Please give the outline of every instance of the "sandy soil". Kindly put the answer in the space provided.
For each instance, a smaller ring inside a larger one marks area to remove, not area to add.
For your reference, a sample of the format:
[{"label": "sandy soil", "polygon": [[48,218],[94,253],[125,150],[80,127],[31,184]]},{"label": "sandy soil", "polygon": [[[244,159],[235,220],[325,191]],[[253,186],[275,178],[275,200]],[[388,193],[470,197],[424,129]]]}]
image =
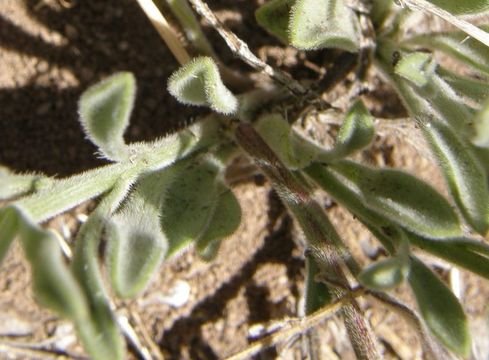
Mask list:
[{"label": "sandy soil", "polygon": [[[178,65],[136,3],[131,0],[1,0],[0,6],[0,163],[18,171],[42,172],[48,175],[66,176],[104,164],[94,155],[96,148],[85,139],[77,118],[76,107],[79,96],[87,86],[118,70],[134,71],[138,84],[137,101],[127,136],[128,141],[153,139],[181,127],[203,113],[200,109],[181,106],[166,92],[166,80]],[[216,260],[210,264],[200,261],[191,249],[163,266],[145,293],[133,301],[117,303],[117,313],[131,324],[142,344],[131,347],[130,357],[145,358],[135,347],[146,349],[153,359],[221,359],[247,347],[258,329],[277,324],[300,313],[304,274],[303,248],[299,245],[300,234],[267,183],[251,179],[233,187],[245,214],[239,231],[225,242]],[[19,247],[15,246],[0,268],[0,359],[86,358],[69,323],[38,307],[31,295],[29,270]],[[298,77],[313,79],[320,76],[309,63],[322,64],[329,52],[318,52],[307,55],[283,47],[256,26],[252,14],[261,1],[237,0],[208,1],[222,20],[251,45],[252,50],[273,65],[286,69]],[[404,168],[444,189],[439,173],[421,150],[419,141],[399,133],[377,139],[373,147],[362,155],[370,163]],[[489,287],[476,277],[433,259],[427,259],[445,279],[458,279],[462,285],[460,296],[470,317],[474,336],[473,359],[488,359],[489,324],[486,305]],[[414,332],[399,317],[368,298],[362,305],[379,339],[380,347],[386,359],[420,359],[421,350]],[[338,229],[362,263],[367,264],[379,255],[379,246],[350,215],[323,196],[319,197]],[[335,318],[314,329],[323,359],[353,359],[353,354],[341,321]],[[49,224],[70,242],[91,204],[85,204],[53,220]],[[293,339],[276,348],[265,350],[257,359],[301,359],[306,356],[304,341]],[[386,86],[379,86],[370,100],[371,107],[380,115],[402,114],[398,101]],[[226,64],[243,72],[250,71],[229,53],[225,45],[215,33],[205,29]],[[414,302],[407,288],[401,287],[393,293],[410,305]]]}]

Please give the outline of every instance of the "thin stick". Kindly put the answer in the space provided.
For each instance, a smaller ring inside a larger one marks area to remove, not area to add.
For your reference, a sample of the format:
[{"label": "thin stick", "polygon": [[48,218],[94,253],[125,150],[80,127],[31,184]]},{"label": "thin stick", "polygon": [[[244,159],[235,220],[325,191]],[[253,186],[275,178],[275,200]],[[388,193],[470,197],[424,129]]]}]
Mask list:
[{"label": "thin stick", "polygon": [[429,12],[447,21],[458,28],[487,46],[489,46],[489,34],[476,26],[453,15],[447,11],[438,7],[431,3],[425,0],[401,0],[401,4],[405,4],[408,8],[416,9]]},{"label": "thin stick", "polygon": [[163,15],[157,7],[152,0],[136,0],[162,38],[165,42],[172,53],[180,64],[188,63],[191,59],[191,57],[183,46],[173,30],[168,23]]},{"label": "thin stick", "polygon": [[255,342],[249,347],[242,351],[225,359],[227,360],[239,360],[251,358],[253,356],[264,349],[275,345],[295,335],[302,334],[308,330],[316,326],[326,319],[334,314],[353,299],[364,294],[366,292],[362,289],[355,289],[349,294],[326,306],[317,311],[312,314],[301,319],[297,319],[295,323],[289,327],[278,331],[262,339]]},{"label": "thin stick", "polygon": [[293,79],[287,74],[270,66],[253,54],[246,43],[238,37],[222,23],[221,23],[210,9],[206,3],[201,0],[188,0],[194,6],[195,10],[211,24],[221,36],[234,54],[252,67],[266,74],[279,83],[283,85],[294,95],[304,95],[308,92],[300,83]]}]

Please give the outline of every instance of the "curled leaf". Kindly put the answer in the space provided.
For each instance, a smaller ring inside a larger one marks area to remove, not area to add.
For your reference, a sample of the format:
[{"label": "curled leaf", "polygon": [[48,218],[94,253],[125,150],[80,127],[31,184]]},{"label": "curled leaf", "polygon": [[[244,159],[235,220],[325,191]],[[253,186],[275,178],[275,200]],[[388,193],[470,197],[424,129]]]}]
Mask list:
[{"label": "curled leaf", "polygon": [[419,260],[413,256],[411,263],[411,268],[408,279],[417,301],[421,314],[429,329],[445,346],[458,354],[465,356],[469,355],[471,343],[467,320],[462,307],[455,296],[441,280],[427,267]]},{"label": "curled leaf", "polygon": [[352,52],[357,52],[359,45],[359,30],[358,20],[355,14],[351,9],[347,7],[343,0],[297,0],[292,8],[289,24],[289,38],[292,45],[300,49],[305,50],[328,48],[337,48]]},{"label": "curled leaf", "polygon": [[127,158],[127,151],[123,135],[129,123],[129,119],[134,105],[136,87],[134,76],[128,72],[121,72],[110,77],[94,85],[84,92],[79,101],[79,108],[80,120],[85,132],[92,142],[98,146],[103,155],[109,159],[118,161]]},{"label": "curled leaf", "polygon": [[317,161],[331,162],[346,157],[367,146],[372,140],[375,134],[374,127],[374,120],[361,100],[357,100],[347,113],[345,119],[342,124],[335,145],[333,149],[329,151],[322,151],[317,157]]},{"label": "curled leaf", "polygon": [[184,65],[171,76],[168,83],[168,89],[170,93],[182,103],[192,105],[203,105],[208,106],[218,113],[229,114],[235,113],[238,108],[238,99],[226,88],[221,79],[218,68],[213,59],[209,57],[196,57],[190,62]]}]

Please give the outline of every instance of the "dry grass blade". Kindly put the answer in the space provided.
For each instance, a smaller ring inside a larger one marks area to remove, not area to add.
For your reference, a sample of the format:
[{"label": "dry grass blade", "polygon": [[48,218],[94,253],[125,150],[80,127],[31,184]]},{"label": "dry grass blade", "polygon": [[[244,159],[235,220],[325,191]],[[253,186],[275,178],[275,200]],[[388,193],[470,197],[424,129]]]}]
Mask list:
[{"label": "dry grass blade", "polygon": [[190,56],[183,46],[173,30],[168,23],[163,15],[159,10],[152,0],[136,0],[145,13],[153,25],[167,45],[173,54],[180,64],[184,64],[190,61]]},{"label": "dry grass blade", "polygon": [[205,2],[201,0],[188,0],[194,6],[195,10],[211,24],[221,36],[234,54],[252,67],[266,74],[279,83],[283,85],[294,95],[304,95],[308,92],[300,83],[293,79],[287,74],[270,66],[253,54],[246,43],[238,37],[223,24],[218,19]]},{"label": "dry grass blade", "polygon": [[225,359],[228,360],[242,360],[250,358],[266,348],[273,346],[295,335],[303,334],[308,330],[316,326],[329,317],[333,315],[353,299],[364,294],[364,289],[355,289],[346,296],[306,317],[297,320],[287,327],[272,334],[262,339],[257,341],[249,347],[242,351]]},{"label": "dry grass blade", "polygon": [[489,46],[489,33],[482,30],[476,26],[453,15],[447,11],[440,8],[425,0],[402,0],[401,3],[412,9],[416,9],[427,12],[431,13],[447,21],[458,28],[487,46]]}]

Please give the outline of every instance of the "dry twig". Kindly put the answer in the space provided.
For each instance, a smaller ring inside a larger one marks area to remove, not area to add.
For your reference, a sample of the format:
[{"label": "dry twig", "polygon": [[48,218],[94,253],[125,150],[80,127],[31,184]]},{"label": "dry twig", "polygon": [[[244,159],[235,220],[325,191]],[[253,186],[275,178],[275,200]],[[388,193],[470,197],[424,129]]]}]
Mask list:
[{"label": "dry twig", "polygon": [[205,2],[201,0],[189,0],[197,12],[211,24],[221,36],[234,54],[255,69],[264,73],[279,83],[283,85],[294,95],[304,95],[308,92],[302,85],[287,74],[270,66],[253,54],[246,43],[238,37],[221,22],[217,18]]}]

